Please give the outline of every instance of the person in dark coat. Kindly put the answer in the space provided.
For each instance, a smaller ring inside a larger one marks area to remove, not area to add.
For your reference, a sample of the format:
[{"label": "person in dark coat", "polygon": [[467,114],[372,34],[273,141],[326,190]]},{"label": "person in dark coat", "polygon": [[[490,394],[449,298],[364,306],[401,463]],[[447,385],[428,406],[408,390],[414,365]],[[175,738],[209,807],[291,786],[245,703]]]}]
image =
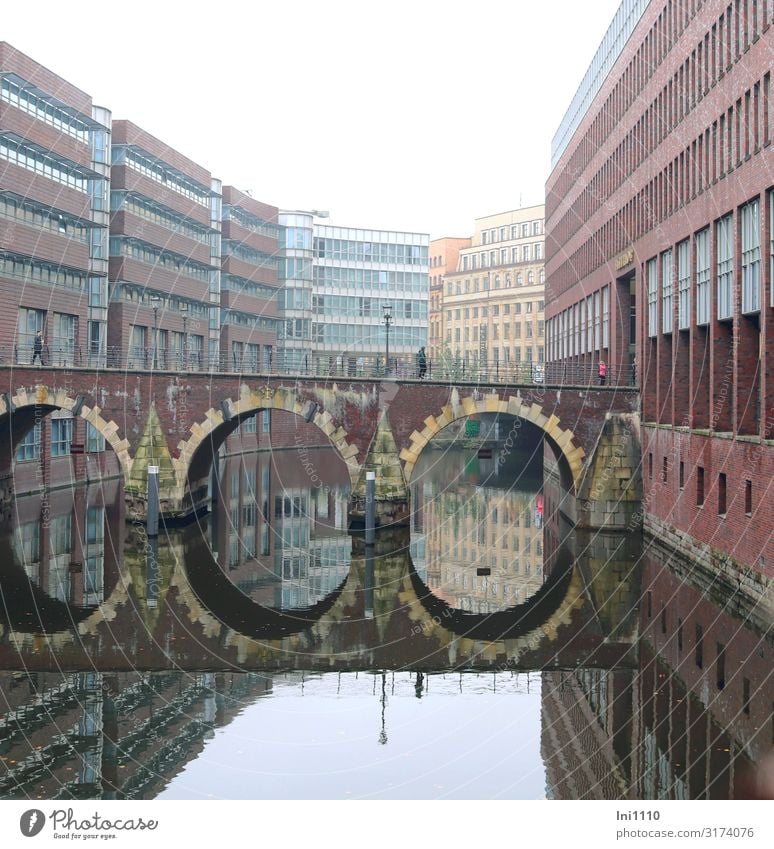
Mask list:
[{"label": "person in dark coat", "polygon": [[43,338],[42,331],[38,330],[35,336],[33,344],[33,351],[32,364],[34,364],[36,359],[37,358],[41,366],[43,365],[42,355],[43,347]]},{"label": "person in dark coat", "polygon": [[417,356],[417,360],[418,374],[419,379],[423,379],[426,373],[427,369],[427,360],[424,346],[419,349]]}]

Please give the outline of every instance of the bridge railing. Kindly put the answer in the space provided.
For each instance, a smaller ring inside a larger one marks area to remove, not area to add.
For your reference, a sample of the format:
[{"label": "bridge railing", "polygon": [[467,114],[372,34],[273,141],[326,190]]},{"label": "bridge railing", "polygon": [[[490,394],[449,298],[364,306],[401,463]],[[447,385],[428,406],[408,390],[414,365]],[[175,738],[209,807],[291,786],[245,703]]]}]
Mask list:
[{"label": "bridge railing", "polygon": [[112,348],[99,352],[73,346],[61,347],[44,345],[40,356],[35,356],[31,348],[15,346],[0,346],[0,366],[33,364],[37,367],[84,368],[130,371],[192,372],[272,375],[301,377],[391,379],[422,379],[434,382],[453,382],[495,384],[536,384],[587,386],[621,386],[634,385],[633,372],[619,374],[609,366],[603,384],[596,365],[564,363],[509,363],[478,361],[473,366],[463,362],[437,362],[427,359],[424,370],[420,370],[416,356],[391,356],[388,368],[383,356],[318,355],[306,355],[295,352],[265,354],[260,356],[221,352],[209,354],[196,350],[137,348]]}]

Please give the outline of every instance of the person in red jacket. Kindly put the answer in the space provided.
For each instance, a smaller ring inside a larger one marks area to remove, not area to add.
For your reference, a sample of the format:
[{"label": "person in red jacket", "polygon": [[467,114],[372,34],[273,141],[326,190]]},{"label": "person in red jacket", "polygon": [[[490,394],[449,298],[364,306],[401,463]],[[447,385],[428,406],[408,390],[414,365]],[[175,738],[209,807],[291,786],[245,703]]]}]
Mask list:
[{"label": "person in red jacket", "polygon": [[605,362],[600,360],[598,367],[598,371],[599,381],[600,385],[605,385],[606,381],[606,374],[607,368]]}]

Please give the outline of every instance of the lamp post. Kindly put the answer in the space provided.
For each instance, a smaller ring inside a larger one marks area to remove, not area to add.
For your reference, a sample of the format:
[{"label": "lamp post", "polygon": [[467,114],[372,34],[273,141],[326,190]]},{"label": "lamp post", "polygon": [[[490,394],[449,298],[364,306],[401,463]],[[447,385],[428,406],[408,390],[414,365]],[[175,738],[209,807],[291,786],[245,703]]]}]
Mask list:
[{"label": "lamp post", "polygon": [[389,375],[389,331],[392,320],[391,309],[391,305],[384,303],[383,308],[384,313],[383,317],[383,321],[385,325],[386,335],[385,339],[386,341],[386,352],[385,371],[385,375]]},{"label": "lamp post", "polygon": [[153,305],[154,321],[154,328],[152,366],[155,371],[158,367],[158,311],[161,300],[160,296],[155,295],[150,298]]},{"label": "lamp post", "polygon": [[189,306],[183,303],[180,307],[180,312],[182,313],[183,329],[183,370],[186,371],[188,367],[188,339],[187,326]]}]

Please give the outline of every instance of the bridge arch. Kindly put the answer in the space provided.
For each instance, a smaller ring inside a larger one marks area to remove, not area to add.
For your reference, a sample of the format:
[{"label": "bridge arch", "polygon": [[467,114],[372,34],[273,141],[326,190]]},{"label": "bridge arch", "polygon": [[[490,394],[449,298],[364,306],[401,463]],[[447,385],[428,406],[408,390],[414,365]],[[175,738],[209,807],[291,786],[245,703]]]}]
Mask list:
[{"label": "bridge arch", "polygon": [[132,463],[132,459],[129,453],[129,442],[119,436],[119,427],[116,422],[102,417],[98,406],[90,407],[86,405],[83,396],[70,397],[65,390],[38,384],[32,392],[22,388],[13,395],[0,395],[0,420],[20,413],[27,414],[41,408],[49,410],[59,409],[69,411],[74,417],[78,416],[92,425],[116,454],[126,483],[129,479]]},{"label": "bridge arch", "polygon": [[256,390],[245,389],[238,400],[226,399],[220,403],[219,409],[211,408],[207,411],[203,420],[191,426],[191,437],[178,443],[178,456],[172,460],[176,475],[176,496],[182,503],[192,483],[198,482],[204,474],[208,473],[217,449],[242,421],[263,410],[279,410],[292,413],[315,425],[327,438],[346,464],[352,489],[357,485],[361,469],[357,459],[358,447],[349,441],[349,435],[343,427],[334,424],[331,414],[322,408],[319,402],[302,397],[292,389],[267,386]]},{"label": "bridge arch", "polygon": [[404,463],[403,471],[407,486],[411,481],[411,477],[419,456],[431,439],[442,430],[454,422],[472,415],[492,413],[510,415],[528,421],[540,429],[551,444],[566,474],[568,487],[574,496],[579,494],[582,480],[584,451],[572,430],[561,426],[559,417],[554,414],[545,415],[541,405],[534,403],[525,403],[518,393],[502,400],[496,392],[477,398],[471,395],[443,407],[439,415],[429,417],[424,420],[425,426],[422,432],[415,431],[411,434],[409,447],[402,450],[400,456]]}]

